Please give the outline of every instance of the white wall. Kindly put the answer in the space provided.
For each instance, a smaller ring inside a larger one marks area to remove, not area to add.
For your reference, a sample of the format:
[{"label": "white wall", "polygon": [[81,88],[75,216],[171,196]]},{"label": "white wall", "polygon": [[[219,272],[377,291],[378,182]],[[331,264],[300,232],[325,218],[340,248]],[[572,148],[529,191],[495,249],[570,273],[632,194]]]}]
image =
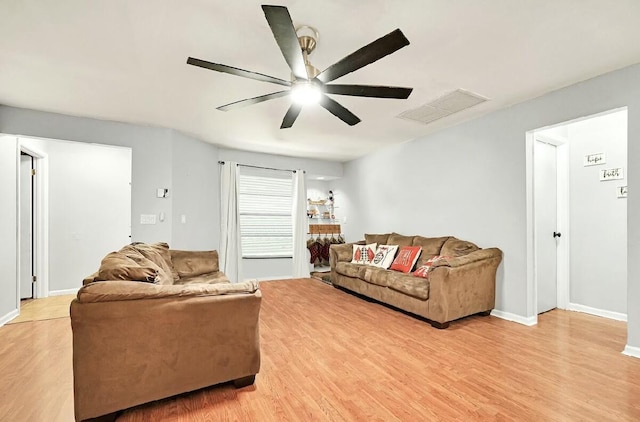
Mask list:
[{"label": "white wall", "polygon": [[96,271],[102,258],[108,253],[115,250],[130,242],[131,196],[130,190],[131,170],[131,149],[127,148],[75,142],[20,137],[18,142],[28,148],[46,154],[48,163],[49,229],[49,292],[61,292],[81,287],[83,278]]},{"label": "white wall", "polygon": [[[628,215],[637,215],[640,210],[640,195],[633,196],[633,186],[640,186],[640,65],[636,65],[586,81],[411,142],[391,147],[345,164],[345,176],[336,186],[337,198],[348,211],[345,232],[348,240],[361,239],[363,233],[396,231],[405,234],[420,234],[428,236],[453,235],[478,243],[482,247],[498,246],[504,251],[504,260],[498,271],[496,309],[529,319],[527,307],[527,272],[525,132],[628,105],[628,183],[631,187],[628,202]],[[628,218],[628,345],[640,347],[640,220]]]},{"label": "white wall", "polygon": [[[603,169],[622,167],[627,171],[627,112],[624,110],[581,121],[567,125],[570,155],[570,235],[571,239],[570,256],[570,302],[601,310],[610,311],[626,314],[627,310],[627,199],[617,199],[616,187],[627,185],[627,179],[601,182],[598,173]],[[606,164],[594,166],[583,166],[584,155],[605,152]]]},{"label": "white wall", "polygon": [[18,274],[16,241],[17,237],[17,187],[16,183],[17,177],[17,158],[18,150],[16,137],[0,135],[0,240],[0,275],[0,322],[1,326],[12,315],[17,315],[18,304],[16,279]]}]

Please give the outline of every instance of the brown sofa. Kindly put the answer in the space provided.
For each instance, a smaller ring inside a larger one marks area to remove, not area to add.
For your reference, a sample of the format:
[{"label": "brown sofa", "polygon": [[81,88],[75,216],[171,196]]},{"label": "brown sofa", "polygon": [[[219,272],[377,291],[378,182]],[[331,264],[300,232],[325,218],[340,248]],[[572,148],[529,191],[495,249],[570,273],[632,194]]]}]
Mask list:
[{"label": "brown sofa", "polygon": [[[221,274],[211,274],[218,264],[216,251],[203,252],[171,251],[171,257],[179,257],[170,263],[182,282],[165,284],[125,280],[90,281],[108,272],[102,270],[88,278],[71,304],[70,312],[73,337],[73,358],[75,417],[77,421],[107,416],[113,419],[118,411],[141,404],[232,380],[237,388],[253,384],[260,367],[259,320],[261,294],[256,281],[232,284]],[[111,268],[113,275],[130,274],[135,278],[143,278],[145,271],[135,267],[123,269]],[[198,276],[203,282],[193,282]],[[122,267],[132,264],[127,261]]]},{"label": "brown sofa", "polygon": [[497,269],[502,259],[502,252],[497,248],[480,249],[475,244],[452,237],[429,238],[420,236],[405,236],[395,233],[388,234],[365,234],[365,240],[355,244],[368,244],[410,246],[419,246],[423,249],[415,267],[421,266],[434,256],[447,256],[447,258],[436,260],[428,271],[428,278],[417,277],[413,275],[362,264],[351,264],[354,243],[330,246],[331,280],[334,286],[349,290],[427,319],[437,328],[447,328],[450,321],[478,313],[488,315],[495,305],[495,282]]}]

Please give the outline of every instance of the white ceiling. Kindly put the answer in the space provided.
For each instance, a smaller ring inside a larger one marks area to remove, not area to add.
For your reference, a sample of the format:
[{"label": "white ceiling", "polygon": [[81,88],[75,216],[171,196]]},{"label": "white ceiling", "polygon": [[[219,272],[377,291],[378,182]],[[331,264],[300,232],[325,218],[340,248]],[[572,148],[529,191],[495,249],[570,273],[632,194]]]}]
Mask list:
[{"label": "white ceiling", "polygon": [[[288,8],[295,24],[309,24],[320,31],[320,40],[310,61],[321,70],[361,47],[399,27],[412,44],[335,82],[405,86],[415,88],[409,100],[396,100],[332,96],[363,120],[351,128],[319,106],[305,107],[292,129],[278,129],[291,100],[285,97],[225,113],[214,108],[230,102],[280,90],[278,86],[186,65],[188,55],[286,79],[291,75],[266,22],[259,1],[183,0],[0,0],[0,104],[112,120],[172,128],[224,147],[278,154],[345,161],[392,144],[403,142],[600,74],[640,62],[640,0],[459,0],[279,1]],[[400,113],[460,88],[488,97],[490,101],[427,125],[395,118]]]}]

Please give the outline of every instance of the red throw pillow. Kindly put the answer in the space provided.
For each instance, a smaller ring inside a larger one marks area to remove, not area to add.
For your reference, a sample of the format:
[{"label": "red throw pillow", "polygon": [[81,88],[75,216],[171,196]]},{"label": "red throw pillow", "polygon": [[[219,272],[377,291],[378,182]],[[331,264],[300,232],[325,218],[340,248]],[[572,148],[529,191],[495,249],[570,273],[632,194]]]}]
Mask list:
[{"label": "red throw pillow", "polygon": [[429,274],[429,270],[435,261],[448,258],[448,256],[444,256],[436,255],[425,262],[425,264],[416,269],[416,271],[412,274],[417,277],[428,278]]},{"label": "red throw pillow", "polygon": [[391,266],[391,270],[400,271],[404,273],[410,273],[414,266],[421,252],[422,248],[418,246],[402,246]]}]

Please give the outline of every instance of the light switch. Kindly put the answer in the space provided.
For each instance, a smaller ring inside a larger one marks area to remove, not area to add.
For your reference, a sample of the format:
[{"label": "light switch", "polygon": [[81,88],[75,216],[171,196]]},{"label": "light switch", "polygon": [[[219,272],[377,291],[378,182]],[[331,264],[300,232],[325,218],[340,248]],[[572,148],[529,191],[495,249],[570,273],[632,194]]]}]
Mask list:
[{"label": "light switch", "polygon": [[154,214],[141,214],[140,217],[140,224],[156,224],[156,215]]},{"label": "light switch", "polygon": [[187,218],[186,220],[186,215],[182,214],[181,217],[181,222],[182,224],[186,224]]}]

